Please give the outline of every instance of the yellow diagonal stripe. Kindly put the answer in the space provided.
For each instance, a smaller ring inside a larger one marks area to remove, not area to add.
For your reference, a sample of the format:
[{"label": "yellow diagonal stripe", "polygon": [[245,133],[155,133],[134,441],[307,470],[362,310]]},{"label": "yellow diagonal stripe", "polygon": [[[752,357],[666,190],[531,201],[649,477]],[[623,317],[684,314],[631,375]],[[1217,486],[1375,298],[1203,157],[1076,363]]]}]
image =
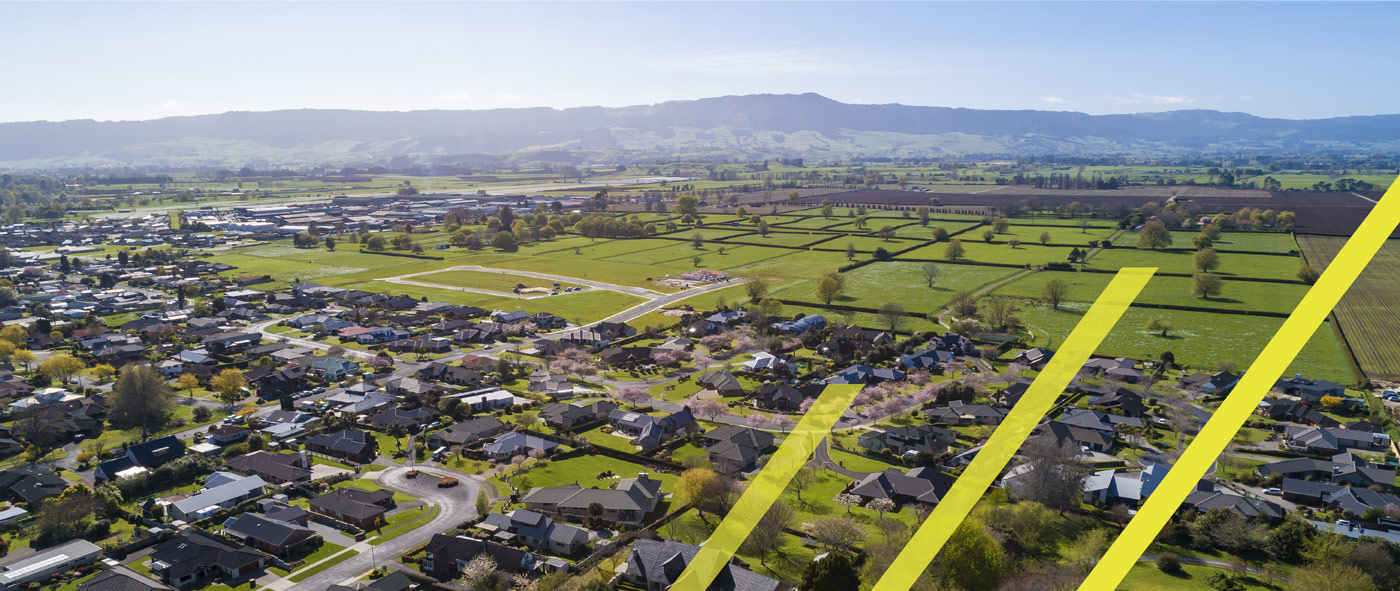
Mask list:
[{"label": "yellow diagonal stripe", "polygon": [[705,591],[745,540],[755,526],[786,488],[789,482],[806,463],[820,441],[825,438],[862,388],[862,385],[828,385],[766,464],[670,589],[674,591]]},{"label": "yellow diagonal stripe", "polygon": [[1079,588],[1083,590],[1110,590],[1116,588],[1190,492],[1225,448],[1362,271],[1395,229],[1400,217],[1400,180],[1397,179],[1322,274],[1196,437]]},{"label": "yellow diagonal stripe", "polygon": [[989,438],[985,444],[874,587],[872,591],[908,591],[977,502],[998,476],[1057,398],[1061,394],[1155,272],[1156,268],[1122,268],[1097,299],[1023,396]]}]

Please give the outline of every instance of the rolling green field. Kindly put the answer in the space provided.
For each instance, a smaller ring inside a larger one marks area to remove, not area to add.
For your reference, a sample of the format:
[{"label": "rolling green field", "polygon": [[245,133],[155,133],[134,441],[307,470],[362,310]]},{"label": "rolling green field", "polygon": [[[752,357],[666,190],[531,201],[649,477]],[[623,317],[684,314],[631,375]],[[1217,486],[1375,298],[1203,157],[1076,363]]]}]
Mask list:
[{"label": "rolling green field", "polygon": [[[866,265],[847,274],[847,288],[838,304],[876,308],[888,302],[901,303],[908,311],[924,313],[944,307],[958,291],[971,291],[983,285],[1011,276],[1019,271],[1014,269],[965,265],[937,264],[938,275],[932,288],[926,286],[921,269],[922,263],[898,262],[886,262]],[[814,292],[815,280],[807,280],[773,292],[776,297],[811,302],[819,301]]]},{"label": "rolling green field", "polygon": [[[1097,354],[1139,358],[1156,357],[1165,351],[1173,351],[1177,364],[1196,370],[1212,370],[1218,361],[1231,360],[1242,369],[1248,366],[1282,325],[1284,319],[1184,311],[1129,308],[1098,348]],[[1306,376],[1350,384],[1357,381],[1341,344],[1333,335],[1330,326],[1324,325],[1315,333],[1285,374],[1301,373]],[[1047,305],[1024,307],[1019,313],[1023,321],[1033,328],[1039,346],[1058,347],[1088,309],[1089,303],[1073,302],[1065,304],[1057,311]],[[1175,328],[1165,338],[1144,328],[1153,317],[1171,321]]]},{"label": "rolling green field", "polygon": [[[984,243],[979,235],[961,237],[965,253],[962,259],[978,262],[1026,265],[1042,265],[1053,262],[1064,262],[1071,251],[1071,247],[1040,246],[1039,244],[1023,244],[1014,248],[1006,243]],[[908,258],[946,260],[945,253],[949,243],[940,242],[917,249],[900,256]]]},{"label": "rolling green field", "polygon": [[[509,293],[518,285],[523,285],[529,288],[553,288],[556,282],[550,280],[507,273],[459,270],[454,270],[413,277],[411,280],[450,286],[467,287]],[[579,287],[574,283],[560,282],[560,287]]]},{"label": "rolling green field", "polygon": [[[1194,252],[1155,251],[1132,248],[1113,248],[1100,251],[1089,260],[1089,267],[1115,270],[1122,267],[1155,267],[1161,272],[1194,274]],[[1212,272],[1226,278],[1234,276],[1272,279],[1295,280],[1297,271],[1304,264],[1300,257],[1251,254],[1219,253],[1220,267]]]},{"label": "rolling green field", "polygon": [[[1213,242],[1213,247],[1219,250],[1286,253],[1297,251],[1298,247],[1291,234],[1271,232],[1222,232],[1220,240]],[[1170,248],[1195,250],[1193,239],[1199,232],[1175,231],[1171,233],[1173,243]],[[1136,243],[1138,236],[1135,232],[1126,231],[1113,241],[1114,247],[1132,248]]]},{"label": "rolling green field", "polygon": [[[1152,304],[1285,313],[1290,313],[1308,290],[1308,286],[1301,284],[1265,284],[1250,282],[1225,280],[1221,295],[1205,299],[1189,294],[1194,280],[1184,277],[1170,277],[1157,275],[1134,301]],[[1055,279],[1063,280],[1070,288],[1064,299],[1091,303],[1107,286],[1114,276],[1106,273],[1089,273],[1042,271],[998,288],[993,294],[1039,299],[1043,298],[1045,285]]]}]

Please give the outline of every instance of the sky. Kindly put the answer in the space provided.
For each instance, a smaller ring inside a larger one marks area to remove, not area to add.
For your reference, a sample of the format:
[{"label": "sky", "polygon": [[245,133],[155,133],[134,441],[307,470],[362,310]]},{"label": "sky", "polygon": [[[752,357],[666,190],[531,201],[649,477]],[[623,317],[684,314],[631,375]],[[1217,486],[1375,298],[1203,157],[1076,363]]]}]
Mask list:
[{"label": "sky", "polygon": [[127,120],[224,112],[308,108],[387,110],[621,106],[739,94],[815,92],[839,101],[997,109],[1065,110],[1099,114],[1211,108],[1286,119],[1400,113],[1400,37],[1392,33],[1400,18],[1400,4],[1214,3],[631,3],[348,3],[167,2],[39,3],[0,2],[0,53],[4,58],[0,121],[88,119]]}]

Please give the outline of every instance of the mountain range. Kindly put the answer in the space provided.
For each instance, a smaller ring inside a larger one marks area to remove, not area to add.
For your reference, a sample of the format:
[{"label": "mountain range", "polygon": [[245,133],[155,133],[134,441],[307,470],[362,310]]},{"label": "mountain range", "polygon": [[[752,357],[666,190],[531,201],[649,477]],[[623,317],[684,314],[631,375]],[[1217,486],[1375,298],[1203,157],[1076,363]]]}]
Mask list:
[{"label": "mountain range", "polygon": [[546,160],[581,162],[615,162],[678,158],[745,159],[795,157],[821,160],[876,156],[896,157],[1066,155],[1147,155],[1234,153],[1386,152],[1400,150],[1400,114],[1299,120],[1259,117],[1244,113],[1196,110],[1110,115],[1030,110],[990,110],[886,104],[847,104],[809,93],[797,95],[743,95],[623,107],[538,108],[471,110],[374,111],[314,109],[227,113],[133,121],[82,120],[0,123],[0,169],[92,167],[239,167],[251,163],[275,166],[380,162],[395,158],[459,162],[484,157],[499,161]]}]

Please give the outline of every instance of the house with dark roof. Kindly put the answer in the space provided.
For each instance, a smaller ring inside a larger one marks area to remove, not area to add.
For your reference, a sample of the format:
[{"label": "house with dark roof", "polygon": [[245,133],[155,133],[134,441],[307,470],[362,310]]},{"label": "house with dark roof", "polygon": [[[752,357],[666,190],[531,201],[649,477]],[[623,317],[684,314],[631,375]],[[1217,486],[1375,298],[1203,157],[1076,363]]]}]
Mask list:
[{"label": "house with dark roof", "polygon": [[695,378],[695,383],[703,389],[716,391],[720,396],[743,396],[744,388],[736,376],[728,370],[722,369],[714,369],[703,373]]},{"label": "house with dark roof", "polygon": [[944,425],[963,426],[976,424],[989,425],[997,425],[1003,421],[1007,413],[1000,408],[983,404],[972,404],[957,400],[952,400],[948,406],[930,408],[920,412],[932,423],[936,425]]},{"label": "house with dark roof", "polygon": [[122,566],[118,566],[99,571],[96,575],[77,585],[76,591],[169,591],[173,588]]},{"label": "house with dark roof", "polygon": [[903,371],[892,368],[878,368],[863,364],[857,364],[841,369],[824,381],[828,384],[862,384],[871,385],[887,381],[904,379],[905,375]]},{"label": "house with dark roof", "polygon": [[440,580],[451,580],[459,578],[462,574],[462,570],[471,560],[484,553],[492,558],[498,570],[507,575],[519,573],[529,573],[535,570],[539,561],[532,553],[489,541],[479,540],[463,536],[452,536],[436,533],[423,548],[423,556],[419,564],[424,573]]},{"label": "house with dark roof", "polygon": [[393,571],[381,578],[366,582],[359,582],[349,585],[343,585],[337,584],[328,586],[325,591],[409,591],[417,586],[409,576],[403,571]]},{"label": "house with dark roof", "polygon": [[544,553],[566,556],[586,547],[589,540],[589,531],[556,521],[540,513],[524,509],[518,509],[505,514],[499,513],[491,513],[475,526],[491,535],[491,540],[507,545],[524,545]]},{"label": "house with dark roof", "polygon": [[857,442],[860,446],[875,452],[887,450],[896,455],[913,454],[925,452],[937,455],[947,450],[956,441],[956,432],[931,425],[913,425],[911,426],[889,426],[880,431],[868,431],[860,435]]},{"label": "house with dark roof", "polygon": [[236,539],[253,548],[279,556],[284,557],[307,548],[319,547],[322,542],[321,536],[305,525],[274,519],[264,515],[253,513],[244,513],[224,521],[223,533]]},{"label": "house with dark roof", "polygon": [[227,580],[238,581],[260,572],[266,564],[266,558],[263,554],[250,550],[240,549],[209,538],[190,530],[186,530],[174,538],[158,545],[150,556],[151,573],[164,583],[182,588],[189,586],[200,580],[210,580],[221,577]]},{"label": "house with dark roof", "polygon": [[1098,430],[1067,424],[1058,420],[1047,423],[1045,428],[1062,445],[1072,445],[1078,448],[1101,452],[1107,452],[1111,450],[1114,444],[1114,437]]},{"label": "house with dark roof", "polygon": [[1300,452],[1321,454],[1331,456],[1339,452],[1351,450],[1384,450],[1391,444],[1388,434],[1327,427],[1298,427],[1294,426],[1285,428],[1284,441],[1290,448]]},{"label": "house with dark roof", "polygon": [[363,529],[372,529],[382,523],[387,510],[395,506],[392,492],[385,489],[367,491],[352,487],[343,487],[310,499],[308,505],[311,511]]},{"label": "house with dark roof", "polygon": [[1038,347],[1036,348],[1028,349],[1017,354],[1013,361],[1015,363],[1027,366],[1038,371],[1044,369],[1045,365],[1053,356],[1054,352],[1048,349]]},{"label": "house with dark roof", "polygon": [[129,446],[125,455],[99,464],[94,473],[95,480],[99,481],[114,480],[128,474],[134,474],[152,469],[186,454],[186,446],[174,434],[141,443]]},{"label": "house with dark roof", "polygon": [[1305,401],[1315,403],[1320,402],[1323,396],[1333,396],[1345,399],[1345,387],[1340,384],[1326,380],[1311,379],[1303,378],[1300,373],[1291,378],[1282,378],[1276,381],[1273,389],[1288,395],[1296,396]]},{"label": "house with dark roof", "polygon": [[1146,405],[1141,395],[1125,388],[1118,388],[1114,392],[1096,397],[1090,404],[1096,408],[1111,413],[1117,412],[1129,417],[1142,417],[1146,410]]},{"label": "house with dark roof", "polygon": [[703,434],[708,457],[715,470],[724,474],[737,474],[753,469],[758,459],[774,446],[775,439],[772,434],[750,428],[733,425],[724,425]]},{"label": "house with dark roof", "polygon": [[1274,420],[1298,423],[1304,425],[1323,427],[1342,427],[1339,422],[1321,413],[1310,405],[1300,401],[1278,398],[1269,398],[1261,401],[1255,412]]},{"label": "house with dark roof", "polygon": [[1327,460],[1312,458],[1297,458],[1260,465],[1257,469],[1260,475],[1266,477],[1277,474],[1283,477],[1363,487],[1378,487],[1383,491],[1390,491],[1394,485],[1397,471],[1349,452],[1338,454]]},{"label": "house with dark roof", "polygon": [[602,505],[603,511],[597,518],[613,523],[640,524],[646,515],[655,509],[661,495],[661,482],[642,472],[634,478],[621,479],[612,489],[585,488],[578,484],[532,489],[521,500],[527,509],[581,521],[594,517],[588,508],[595,503]]},{"label": "house with dark roof", "polygon": [[817,398],[825,388],[825,384],[808,384],[796,386],[780,382],[770,382],[761,385],[753,393],[753,400],[759,407],[782,411],[792,411],[799,410],[804,400],[808,398]]},{"label": "house with dark roof", "polygon": [[411,410],[399,408],[394,408],[383,411],[371,417],[369,422],[379,428],[386,429],[395,424],[401,425],[411,433],[417,433],[427,424],[435,421],[439,413],[435,410],[428,407],[419,407]]},{"label": "house with dark roof", "polygon": [[431,449],[447,448],[449,450],[456,450],[462,447],[498,434],[506,430],[506,425],[496,418],[491,416],[487,416],[467,420],[429,434],[426,438],[426,444]]},{"label": "house with dark roof", "polygon": [[920,467],[911,469],[907,473],[892,467],[880,472],[869,474],[859,481],[847,486],[846,492],[861,497],[864,503],[874,499],[887,499],[899,506],[918,504],[930,505],[937,504],[952,486],[955,478],[935,469]]},{"label": "house with dark roof", "polygon": [[539,417],[551,426],[563,430],[571,429],[578,425],[607,418],[611,412],[617,409],[617,405],[610,401],[605,400],[589,403],[556,403],[545,406],[540,410]]},{"label": "house with dark roof", "polygon": [[1236,512],[1246,519],[1262,519],[1269,520],[1282,518],[1284,514],[1283,508],[1277,504],[1266,500],[1249,498],[1217,490],[1212,483],[1203,480],[1199,482],[1196,489],[1189,494],[1183,503],[1183,507],[1190,507],[1199,512],[1206,512],[1214,509],[1221,508]]},{"label": "house with dark roof", "polygon": [[[634,587],[650,591],[669,589],[674,585],[699,551],[699,547],[670,540],[637,539],[627,554],[625,569],[620,574],[622,581]],[[780,585],[779,581],[738,566],[731,557],[720,569],[711,584],[707,587],[707,591],[776,591]]]},{"label": "house with dark roof", "polygon": [[261,450],[227,459],[227,466],[239,474],[256,475],[273,484],[285,484],[311,481],[311,461],[304,451],[296,454],[274,453]]},{"label": "house with dark roof", "polygon": [[305,442],[306,449],[336,458],[363,464],[372,462],[377,456],[377,440],[363,431],[350,429],[345,429],[337,432],[321,434],[308,438]]},{"label": "house with dark roof", "polygon": [[46,467],[36,466],[20,466],[0,471],[0,491],[4,491],[6,500],[15,503],[23,502],[32,504],[61,494],[68,484],[64,479]]}]

